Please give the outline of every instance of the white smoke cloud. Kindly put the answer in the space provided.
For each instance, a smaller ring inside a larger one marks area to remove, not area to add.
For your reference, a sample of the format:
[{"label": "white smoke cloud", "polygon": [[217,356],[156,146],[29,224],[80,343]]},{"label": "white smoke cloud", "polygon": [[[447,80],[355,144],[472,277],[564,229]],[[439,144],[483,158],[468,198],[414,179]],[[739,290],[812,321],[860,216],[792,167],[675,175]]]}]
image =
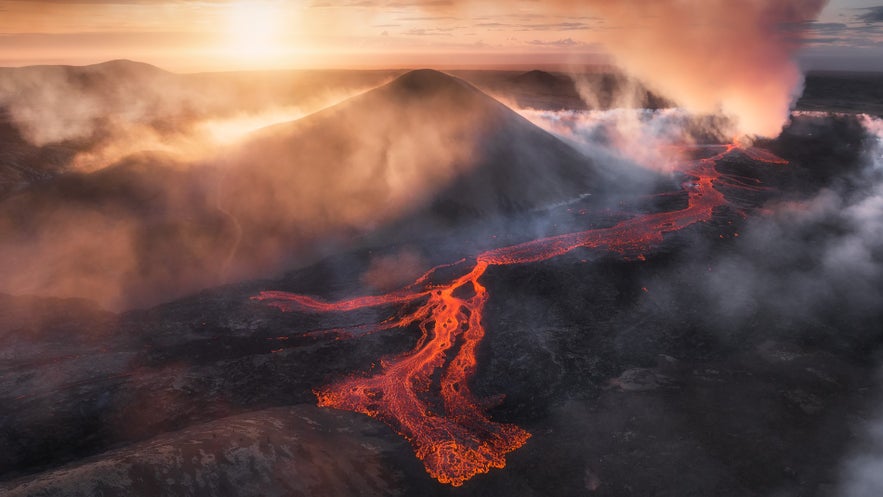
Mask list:
[{"label": "white smoke cloud", "polygon": [[848,459],[842,470],[839,497],[877,497],[883,494],[883,416],[874,419],[861,428],[861,433],[864,440],[863,447],[859,452]]},{"label": "white smoke cloud", "polygon": [[659,171],[670,171],[672,163],[681,158],[682,147],[699,144],[727,142],[734,130],[731,123],[724,119],[709,117],[699,119],[686,110],[677,108],[653,110],[649,109],[615,108],[610,110],[592,111],[554,111],[522,109],[517,112],[538,126],[569,141],[585,154],[604,162],[634,163],[648,169]]},{"label": "white smoke cloud", "polygon": [[[867,305],[878,307],[883,297],[881,287],[883,280],[883,213],[883,119],[865,118],[865,124],[868,130],[876,136],[876,146],[872,152],[873,168],[869,173],[874,185],[862,201],[847,207],[848,216],[853,222],[853,229],[864,235],[839,244],[826,262],[830,266],[840,268],[847,264],[854,270],[842,275],[844,279],[851,278],[859,284],[856,290],[866,292]],[[860,444],[843,463],[839,491],[840,497],[875,497],[883,494],[883,408],[878,405],[877,410],[860,429]],[[874,285],[869,288],[863,282],[870,282]]]},{"label": "white smoke cloud", "polygon": [[64,166],[66,170],[93,171],[113,164],[130,155],[146,151],[163,152],[185,163],[211,158],[220,147],[234,143],[252,131],[274,124],[291,121],[364,91],[390,78],[383,75],[370,75],[363,80],[353,76],[350,81],[330,80],[327,84],[308,74],[280,74],[278,80],[289,85],[276,83],[268,76],[254,75],[250,83],[244,84],[234,76],[210,75],[199,77],[169,73],[147,64],[125,61],[113,61],[107,63],[83,67],[45,66],[18,68],[0,68],[0,112],[10,119],[26,142],[36,147],[61,144],[75,148],[78,153]]},{"label": "white smoke cloud", "polygon": [[[801,44],[804,25],[818,16],[827,0],[608,0],[554,0],[543,4],[537,9],[562,14],[593,16],[600,19],[599,26],[582,34],[587,41],[600,44],[620,68],[653,91],[698,114],[719,114],[732,118],[741,135],[777,136],[787,121],[790,108],[802,89],[803,78],[794,57]],[[442,5],[468,5],[482,0],[457,0]]]}]

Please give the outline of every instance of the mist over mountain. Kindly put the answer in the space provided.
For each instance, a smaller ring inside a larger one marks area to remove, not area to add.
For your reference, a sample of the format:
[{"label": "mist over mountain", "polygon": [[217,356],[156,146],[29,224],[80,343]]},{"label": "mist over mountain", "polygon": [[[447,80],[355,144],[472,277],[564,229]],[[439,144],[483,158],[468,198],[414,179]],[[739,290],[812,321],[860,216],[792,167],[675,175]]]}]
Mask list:
[{"label": "mist over mountain", "polygon": [[637,108],[656,109],[675,106],[673,102],[667,100],[649,91],[645,86],[612,68],[602,68],[597,70],[568,73],[533,70],[525,72],[503,71],[454,71],[454,74],[464,78],[496,97],[517,107],[539,110],[608,110],[614,108]]},{"label": "mist over mountain", "polygon": [[[441,227],[518,212],[591,193],[632,191],[639,178],[649,184],[654,175],[633,170],[603,168],[462,80],[432,71],[413,71],[384,86],[294,122],[265,128],[194,163],[163,153],[138,153],[91,173],[69,173],[52,182],[21,191],[0,203],[0,247],[5,275],[0,291],[66,297],[85,295],[113,308],[148,305],[213,285],[267,275],[345,246],[356,237],[408,216],[421,225]],[[165,74],[151,71],[151,77],[164,78]]]},{"label": "mist over mountain", "polygon": [[139,62],[118,60],[87,66],[36,66],[17,68],[0,68],[0,142],[0,199],[20,190],[70,172],[90,172],[110,166],[132,155],[148,151],[161,152],[183,162],[192,162],[210,157],[220,148],[252,131],[271,124],[297,118],[389,80],[401,71],[312,71],[176,74]]}]

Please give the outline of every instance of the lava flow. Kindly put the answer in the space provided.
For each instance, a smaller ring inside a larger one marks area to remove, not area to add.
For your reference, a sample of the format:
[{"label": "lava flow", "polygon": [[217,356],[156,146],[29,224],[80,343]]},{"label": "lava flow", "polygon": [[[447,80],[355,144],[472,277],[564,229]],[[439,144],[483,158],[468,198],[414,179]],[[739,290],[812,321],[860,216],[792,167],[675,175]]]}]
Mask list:
[{"label": "lava flow", "polygon": [[[485,412],[491,401],[477,399],[468,386],[476,367],[476,350],[485,333],[482,317],[489,292],[479,281],[489,266],[533,263],[559,256],[578,248],[601,249],[629,257],[638,257],[663,240],[663,235],[711,219],[715,208],[727,204],[725,196],[713,186],[723,184],[737,188],[755,188],[739,178],[717,172],[716,163],[738,148],[734,145],[721,145],[716,155],[682,164],[681,170],[692,179],[685,187],[689,203],[685,209],[636,216],[609,227],[550,237],[486,251],[469,261],[433,268],[407,287],[384,295],[362,297],[336,302],[326,302],[302,295],[273,291],[263,292],[255,298],[285,311],[320,312],[341,312],[380,306],[399,305],[400,313],[383,321],[357,330],[369,332],[417,326],[422,334],[416,346],[406,354],[381,360],[379,371],[372,376],[352,376],[316,390],[319,405],[362,413],[383,421],[409,441],[429,474],[441,482],[458,486],[477,474],[505,466],[505,455],[523,445],[531,435],[516,425],[493,422]],[[755,161],[779,164],[786,163],[768,152],[750,148],[737,149]],[[465,273],[445,284],[434,281],[442,272],[461,265],[466,267]]]}]

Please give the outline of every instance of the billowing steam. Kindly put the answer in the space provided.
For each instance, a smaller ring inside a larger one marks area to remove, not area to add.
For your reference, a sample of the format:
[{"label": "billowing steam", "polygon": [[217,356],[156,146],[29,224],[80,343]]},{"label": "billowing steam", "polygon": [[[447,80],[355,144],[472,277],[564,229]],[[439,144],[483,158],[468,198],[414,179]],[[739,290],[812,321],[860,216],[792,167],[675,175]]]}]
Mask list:
[{"label": "billowing steam", "polygon": [[[142,63],[117,61],[86,67],[45,66],[0,70],[0,250],[0,292],[68,297],[83,296],[114,308],[147,303],[225,281],[226,270],[240,234],[240,223],[223,208],[219,158],[250,132],[269,125],[288,122],[390,79],[388,74],[379,72],[338,80],[332,75],[326,80],[304,73],[257,75],[176,75]],[[260,167],[265,159],[259,153],[249,158],[249,166]],[[265,233],[268,241],[279,239],[276,233]]]},{"label": "billowing steam", "polygon": [[645,84],[649,89],[696,113],[725,115],[735,120],[738,133],[744,135],[776,136],[787,119],[790,106],[801,91],[802,76],[794,60],[795,51],[800,47],[801,23],[814,19],[828,1],[824,0],[555,0],[542,6],[567,12],[600,17],[604,23],[585,35],[585,39],[600,43],[622,69]]},{"label": "billowing steam", "polygon": [[709,117],[699,118],[684,110],[675,108],[654,110],[644,109],[617,108],[608,110],[592,111],[557,111],[520,109],[519,113],[535,124],[567,140],[588,156],[604,162],[634,163],[644,168],[668,172],[671,163],[681,158],[681,147],[685,145],[726,142],[732,135],[732,123],[723,118]]},{"label": "billowing steam", "polygon": [[655,90],[697,113],[721,113],[734,118],[741,134],[776,136],[787,119],[790,106],[801,90],[802,78],[793,58],[800,34],[796,27],[801,23],[815,18],[826,4],[826,0],[750,0],[735,2],[724,0],[665,0],[649,2],[636,0],[615,1],[590,0],[583,2],[588,10],[601,16],[611,24],[599,34],[604,46],[623,68]]},{"label": "billowing steam", "polygon": [[860,431],[863,441],[860,446],[842,466],[840,487],[836,497],[874,497],[880,495],[883,490],[883,477],[880,470],[883,465],[883,411],[878,404],[876,418],[871,420],[861,427]]},{"label": "billowing steam", "polygon": [[126,61],[112,61],[90,66],[37,66],[14,69],[0,67],[0,118],[11,121],[24,141],[35,147],[60,146],[76,150],[71,159],[56,166],[62,170],[94,171],[115,163],[134,153],[153,151],[165,153],[181,161],[197,161],[212,157],[218,148],[244,137],[247,133],[272,124],[289,121],[342,100],[388,79],[379,72],[363,81],[355,80],[344,86],[333,80],[327,84],[311,82],[309,74],[300,75],[296,73],[275,75],[280,84],[258,74],[244,81],[213,75],[184,75],[169,73],[148,64]]},{"label": "billowing steam", "polygon": [[[794,165],[783,170],[790,182],[799,176],[812,178],[798,184],[797,199],[769,204],[767,216],[751,216],[726,251],[700,236],[690,239],[690,245],[667,270],[648,276],[640,282],[650,293],[634,312],[673,330],[688,320],[717,341],[743,343],[752,340],[795,341],[825,350],[846,352],[852,358],[879,347],[883,292],[883,120],[874,117],[795,112],[788,127],[773,145],[778,152],[796,155]],[[597,157],[606,155],[652,167],[672,144],[692,141],[716,127],[703,128],[683,112],[674,110],[621,110],[578,112],[520,111],[534,122],[576,143],[580,148]],[[880,402],[880,377],[875,378],[876,394],[868,394],[866,411],[842,422],[851,425],[855,438],[838,467],[838,486],[827,494],[848,497],[869,497],[883,494],[883,409]],[[640,142],[654,145],[651,157],[641,152]]]},{"label": "billowing steam", "polygon": [[[654,278],[648,283],[661,303],[688,302],[709,310],[709,328],[720,328],[723,321],[728,334],[751,328],[748,323],[759,316],[771,320],[798,323],[825,322],[834,330],[845,328],[847,322],[865,322],[879,312],[879,303],[883,297],[883,273],[879,262],[883,247],[883,160],[881,152],[880,120],[868,117],[805,116],[797,116],[787,134],[806,134],[815,144],[834,139],[845,150],[865,142],[865,149],[850,162],[842,158],[827,165],[822,156],[808,158],[816,163],[803,164],[807,169],[824,168],[829,179],[819,182],[817,192],[801,192],[804,198],[769,206],[772,215],[749,220],[732,252],[719,257],[710,247],[697,243],[684,259],[686,267]],[[679,287],[684,278],[691,279],[695,293]],[[842,134],[845,130],[854,135],[848,143]],[[804,185],[800,190],[812,190]]]},{"label": "billowing steam", "polygon": [[[466,83],[433,71],[416,71],[382,87],[301,119],[265,128],[238,142],[213,150],[218,141],[206,136],[225,132],[224,123],[237,123],[236,130],[257,123],[228,112],[222,120],[200,111],[192,118],[161,103],[161,88],[127,100],[119,93],[95,91],[116,79],[103,68],[82,86],[81,79],[66,77],[44,89],[32,89],[37,98],[20,103],[12,97],[8,105],[21,135],[47,148],[60,143],[99,164],[87,173],[51,174],[0,200],[0,292],[62,297],[85,296],[113,309],[148,305],[211,286],[270,275],[340,249],[400,218],[431,211],[431,219],[418,222],[422,235],[463,220],[527,209],[580,194],[601,183],[598,170],[590,161]],[[364,284],[384,288],[402,279],[379,260],[375,272],[366,276]],[[52,109],[57,102],[82,96],[93,103],[69,115]],[[71,127],[42,132],[36,124],[57,115]],[[411,269],[399,259],[396,270],[410,275],[421,262],[415,257]],[[182,158],[182,150],[203,150],[204,154]],[[163,137],[158,148],[141,134]],[[155,150],[134,154],[131,146]],[[191,149],[178,144],[195,141]]]},{"label": "billowing steam", "polygon": [[[860,318],[867,315],[869,310],[876,310],[877,315],[871,314],[872,323],[879,323],[879,303],[883,297],[883,270],[880,263],[883,252],[883,119],[866,119],[866,126],[876,141],[871,153],[873,166],[861,178],[867,186],[856,201],[834,204],[829,207],[829,214],[843,217],[848,223],[847,235],[840,238],[836,244],[830,244],[825,266],[837,275],[842,288],[851,289],[846,298],[859,298],[848,309],[853,315],[858,308]],[[872,402],[873,414],[857,430],[860,442],[841,466],[840,482],[838,495],[844,497],[870,497],[883,493],[883,477],[880,472],[883,462],[883,408],[880,404],[880,374],[875,381],[877,391]]]}]

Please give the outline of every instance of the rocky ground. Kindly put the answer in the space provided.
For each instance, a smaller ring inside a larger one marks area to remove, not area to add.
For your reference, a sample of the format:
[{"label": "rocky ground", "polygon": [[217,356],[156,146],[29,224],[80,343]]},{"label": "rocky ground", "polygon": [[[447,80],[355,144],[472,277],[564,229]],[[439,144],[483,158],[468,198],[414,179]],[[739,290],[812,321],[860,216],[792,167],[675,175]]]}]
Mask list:
[{"label": "rocky ground", "polygon": [[[727,191],[735,207],[716,211],[715,221],[674,234],[644,260],[628,260],[582,249],[542,263],[490,268],[481,281],[490,293],[484,320],[488,333],[479,350],[472,391],[484,398],[504,397],[489,413],[493,420],[516,424],[533,434],[525,445],[507,456],[507,465],[453,488],[430,478],[408,443],[379,421],[358,414],[315,407],[314,389],[343,376],[366,371],[382,357],[407,352],[420,336],[413,328],[344,339],[334,333],[307,333],[381,320],[395,309],[382,308],[339,315],[284,313],[249,299],[262,290],[281,290],[335,298],[372,292],[363,276],[377,259],[415,252],[423,265],[448,262],[486,248],[532,238],[536,232],[563,232],[616,221],[623,211],[676,209],[685,200],[678,194],[600,209],[589,200],[429,234],[406,245],[383,243],[387,232],[367,237],[359,250],[339,254],[279,277],[218,287],[156,306],[113,314],[86,300],[0,295],[0,494],[13,496],[162,495],[272,496],[477,495],[560,496],[828,496],[842,494],[844,477],[877,418],[882,310],[878,303],[879,242],[868,249],[869,264],[858,273],[826,249],[868,226],[843,213],[873,211],[864,201],[874,183],[862,166],[868,138],[855,118],[802,119],[764,147],[792,161],[791,166],[771,168],[737,157],[718,165],[724,173],[759,178],[770,191]],[[836,191],[840,202],[813,219],[773,211],[796,202],[807,202],[801,212],[813,212]],[[750,208],[747,220],[735,208]]]},{"label": "rocky ground", "polygon": [[[490,331],[481,352],[474,390],[481,396],[506,395],[501,405],[490,412],[495,420],[517,423],[533,434],[527,445],[511,454],[507,468],[476,477],[457,490],[432,481],[406,442],[381,423],[361,415],[314,407],[310,389],[342,375],[365,370],[381,356],[407,351],[417,335],[398,331],[347,340],[302,337],[303,330],[344,323],[283,313],[249,302],[247,296],[270,282],[225,288],[150,310],[114,316],[71,302],[35,302],[41,321],[23,320],[4,330],[2,425],[4,495],[556,495],[830,495],[844,450],[860,434],[853,431],[869,407],[867,396],[874,383],[873,367],[853,355],[785,339],[780,323],[758,323],[739,337],[722,337],[696,326],[698,309],[683,309],[680,323],[654,315],[654,294],[637,287],[654,264],[607,262],[587,264],[568,258],[534,267],[498,268],[485,281],[493,293],[487,319]],[[271,286],[306,287],[316,273],[303,272]],[[24,307],[21,302],[6,302],[4,315]],[[353,316],[356,322],[375,316]]]}]

